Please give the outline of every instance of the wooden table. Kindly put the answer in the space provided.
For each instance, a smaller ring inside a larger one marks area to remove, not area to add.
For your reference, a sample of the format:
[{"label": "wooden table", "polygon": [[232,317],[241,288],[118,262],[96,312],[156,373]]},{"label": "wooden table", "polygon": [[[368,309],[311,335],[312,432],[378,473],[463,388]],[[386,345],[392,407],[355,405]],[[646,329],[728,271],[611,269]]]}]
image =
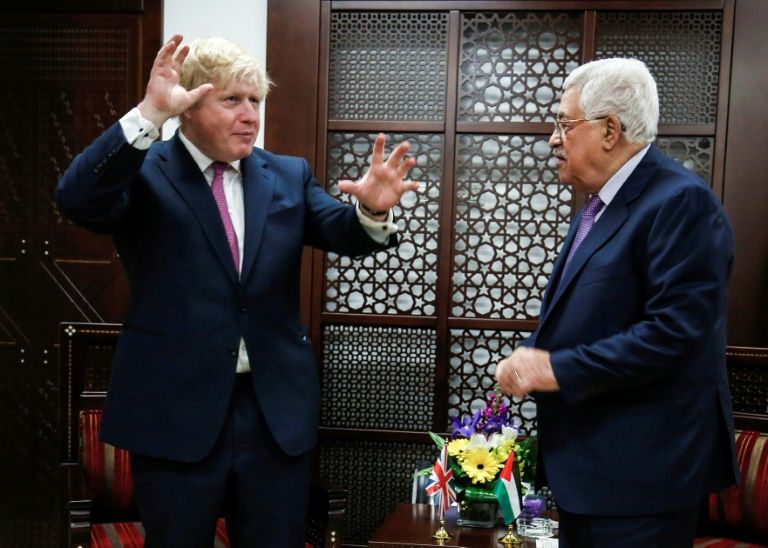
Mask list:
[{"label": "wooden table", "polygon": [[[504,548],[497,540],[505,535],[507,530],[505,526],[498,526],[493,529],[471,528],[464,527],[460,528],[456,526],[456,508],[451,508],[446,514],[446,528],[454,537],[440,545],[430,536],[439,528],[439,522],[433,505],[419,504],[399,503],[374,534],[373,538],[368,543],[368,548],[410,548],[442,546],[449,548]],[[527,548],[535,546],[535,542],[526,539],[526,542],[517,546]]]}]

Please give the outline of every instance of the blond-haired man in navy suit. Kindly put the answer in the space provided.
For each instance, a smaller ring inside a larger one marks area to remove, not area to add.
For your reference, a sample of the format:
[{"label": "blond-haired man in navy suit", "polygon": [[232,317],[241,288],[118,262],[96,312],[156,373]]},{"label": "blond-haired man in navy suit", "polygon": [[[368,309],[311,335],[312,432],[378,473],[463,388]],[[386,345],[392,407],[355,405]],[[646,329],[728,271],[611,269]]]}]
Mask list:
[{"label": "blond-haired man in navy suit", "polygon": [[[83,227],[113,234],[131,284],[130,304],[117,348],[101,434],[104,441],[130,451],[137,503],[145,529],[147,547],[211,548],[217,517],[224,514],[233,547],[302,547],[309,482],[309,452],[317,441],[320,390],[313,350],[305,328],[299,324],[300,263],[303,245],[347,255],[360,255],[396,245],[391,207],[419,184],[403,180],[415,161],[406,158],[407,143],[400,144],[385,161],[383,135],[376,139],[370,168],[360,182],[341,181],[340,189],[357,197],[357,206],[344,205],[322,190],[304,159],[273,154],[253,147],[259,130],[259,104],[268,95],[269,79],[253,57],[227,39],[213,37],[182,46],[182,36],[174,35],[158,52],[143,101],[90,145],[72,163],[57,186],[57,202],[64,213]],[[181,129],[168,141],[157,141],[161,124],[178,115]]]}]

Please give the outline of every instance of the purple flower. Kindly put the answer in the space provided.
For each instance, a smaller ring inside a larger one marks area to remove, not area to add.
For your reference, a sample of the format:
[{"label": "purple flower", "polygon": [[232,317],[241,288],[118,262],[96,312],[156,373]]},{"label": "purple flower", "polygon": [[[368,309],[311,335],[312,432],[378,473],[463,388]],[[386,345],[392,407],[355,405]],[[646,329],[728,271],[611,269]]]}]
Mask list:
[{"label": "purple flower", "polygon": [[507,421],[501,416],[494,416],[489,418],[483,428],[484,432],[487,434],[491,434],[497,432],[501,432],[502,426],[507,425]]},{"label": "purple flower", "polygon": [[481,412],[478,411],[471,416],[465,416],[460,419],[456,417],[451,417],[453,427],[453,431],[451,435],[451,439],[455,439],[461,437],[469,438],[476,432],[476,428],[479,421]]}]

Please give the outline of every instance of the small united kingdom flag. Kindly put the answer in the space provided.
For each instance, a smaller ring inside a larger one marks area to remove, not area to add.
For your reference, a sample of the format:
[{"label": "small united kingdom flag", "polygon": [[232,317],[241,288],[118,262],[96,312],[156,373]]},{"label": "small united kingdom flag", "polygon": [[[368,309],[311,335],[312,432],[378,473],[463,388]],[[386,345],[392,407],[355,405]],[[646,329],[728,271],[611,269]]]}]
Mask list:
[{"label": "small united kingdom flag", "polygon": [[432,497],[434,505],[438,507],[439,518],[443,518],[446,510],[456,501],[456,495],[452,485],[453,473],[448,464],[447,443],[443,447],[430,475],[425,490]]}]

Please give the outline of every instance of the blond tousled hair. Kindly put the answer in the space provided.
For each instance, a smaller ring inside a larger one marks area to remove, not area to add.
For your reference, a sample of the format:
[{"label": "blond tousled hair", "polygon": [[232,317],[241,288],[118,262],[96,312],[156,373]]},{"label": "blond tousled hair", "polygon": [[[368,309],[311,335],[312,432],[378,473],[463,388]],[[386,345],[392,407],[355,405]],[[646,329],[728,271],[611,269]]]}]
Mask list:
[{"label": "blond tousled hair", "polygon": [[263,101],[266,97],[272,84],[271,80],[264,69],[256,58],[243,48],[229,40],[221,37],[207,37],[191,42],[189,52],[182,66],[180,76],[180,84],[187,89],[193,89],[205,83],[213,82],[219,87],[225,87],[233,80],[256,86],[259,100]]}]

